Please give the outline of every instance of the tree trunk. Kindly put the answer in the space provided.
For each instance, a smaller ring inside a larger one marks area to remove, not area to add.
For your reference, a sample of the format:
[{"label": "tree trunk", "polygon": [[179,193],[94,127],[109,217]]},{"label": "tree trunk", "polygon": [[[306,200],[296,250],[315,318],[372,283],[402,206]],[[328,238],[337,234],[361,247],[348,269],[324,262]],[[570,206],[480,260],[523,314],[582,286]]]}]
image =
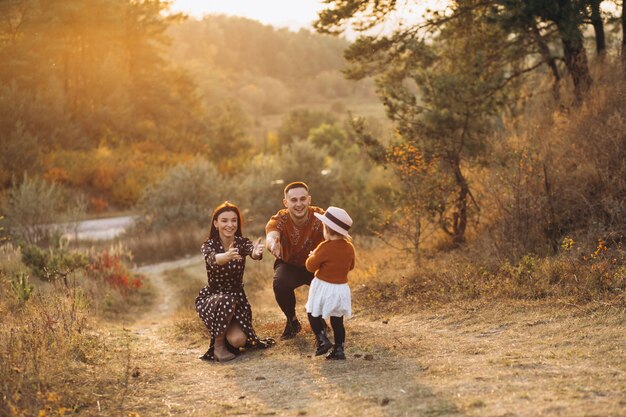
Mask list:
[{"label": "tree trunk", "polygon": [[413,256],[415,266],[419,265],[419,248],[421,240],[421,218],[418,214],[415,218],[415,232],[413,238]]},{"label": "tree trunk", "polygon": [[551,53],[549,47],[541,34],[539,29],[535,20],[533,19],[530,29],[533,38],[538,46],[540,54],[551,70],[553,74],[553,96],[557,103],[560,99],[560,84],[561,76],[555,58]]},{"label": "tree trunk", "polygon": [[583,41],[583,37],[576,19],[569,17],[565,17],[560,19],[557,24],[563,47],[565,63],[568,70],[572,77],[574,85],[574,94],[578,103],[582,102],[592,83],[592,79],[590,74],[586,52]]},{"label": "tree trunk", "polygon": [[467,225],[467,212],[469,189],[467,182],[460,169],[460,159],[457,155],[452,161],[455,179],[455,180],[459,188],[457,199],[455,203],[455,207],[456,211],[453,214],[453,228],[452,233],[453,243],[457,246],[461,245],[465,240],[464,236]]},{"label": "tree trunk", "polygon": [[596,44],[596,50],[598,58],[602,60],[604,58],[606,51],[606,45],[604,27],[600,11],[600,6],[601,0],[590,0],[591,12],[591,16],[592,24],[594,28]]},{"label": "tree trunk", "polygon": [[623,0],[622,5],[622,45],[621,49],[622,57],[623,62],[626,62],[626,0]]},{"label": "tree trunk", "polygon": [[553,201],[553,197],[552,193],[551,184],[549,180],[547,168],[546,163],[543,164],[544,184],[547,199],[548,217],[548,221],[545,230],[553,254],[556,254],[558,250],[557,231],[557,227],[556,216]]}]

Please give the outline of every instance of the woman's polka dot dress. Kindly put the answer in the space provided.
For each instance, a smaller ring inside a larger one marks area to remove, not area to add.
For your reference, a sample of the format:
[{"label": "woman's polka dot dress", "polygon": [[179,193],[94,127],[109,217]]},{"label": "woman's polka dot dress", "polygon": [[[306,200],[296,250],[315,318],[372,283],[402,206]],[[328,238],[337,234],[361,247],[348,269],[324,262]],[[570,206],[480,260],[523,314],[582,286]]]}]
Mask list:
[{"label": "woman's polka dot dress", "polygon": [[201,250],[204,256],[208,280],[208,284],[200,292],[195,301],[196,310],[210,333],[211,341],[209,350],[203,358],[212,360],[215,337],[224,333],[229,323],[228,318],[232,316],[232,320],[239,324],[241,328],[247,336],[247,347],[260,347],[266,343],[258,338],[252,326],[252,311],[244,290],[243,278],[246,256],[251,256],[253,249],[253,244],[248,238],[235,236],[234,245],[238,250],[243,259],[233,260],[224,265],[217,265],[214,255],[226,252],[219,239],[209,239],[203,243]]}]

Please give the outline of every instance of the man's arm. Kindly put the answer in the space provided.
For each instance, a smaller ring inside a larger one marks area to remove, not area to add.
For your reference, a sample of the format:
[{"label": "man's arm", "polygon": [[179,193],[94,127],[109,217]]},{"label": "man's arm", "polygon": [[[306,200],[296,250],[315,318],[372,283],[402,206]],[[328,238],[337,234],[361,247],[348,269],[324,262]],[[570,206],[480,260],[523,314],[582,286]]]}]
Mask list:
[{"label": "man's arm", "polygon": [[270,253],[280,260],[281,257],[281,249],[280,236],[280,232],[276,231],[269,231],[266,236],[266,247]]}]

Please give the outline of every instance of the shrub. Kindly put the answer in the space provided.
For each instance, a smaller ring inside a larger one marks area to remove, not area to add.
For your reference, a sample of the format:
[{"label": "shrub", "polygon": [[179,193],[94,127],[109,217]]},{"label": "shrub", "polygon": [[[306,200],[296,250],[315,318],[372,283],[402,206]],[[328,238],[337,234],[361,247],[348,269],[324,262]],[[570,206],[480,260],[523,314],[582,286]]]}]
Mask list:
[{"label": "shrub", "polygon": [[147,228],[156,230],[188,224],[199,225],[207,224],[212,209],[225,199],[223,191],[225,187],[224,180],[217,172],[214,166],[207,161],[197,160],[189,164],[177,166],[169,170],[161,180],[147,187],[144,191],[137,207],[143,216],[143,223]]},{"label": "shrub", "polygon": [[491,203],[497,217],[490,226],[501,252],[514,259],[529,253],[543,254],[548,250],[555,254],[563,237],[574,234],[587,234],[591,237],[601,233],[624,233],[626,213],[626,119],[621,110],[626,104],[626,84],[621,77],[621,69],[613,68],[614,75],[600,80],[588,102],[582,107],[571,112],[562,106],[547,112],[545,106],[540,108],[541,114],[522,119],[524,128],[514,125],[494,143],[493,159],[499,162],[491,166],[491,178],[484,189],[491,194]]},{"label": "shrub", "polygon": [[66,279],[68,275],[75,271],[85,268],[89,263],[88,259],[84,254],[77,252],[69,252],[63,249],[43,249],[33,245],[26,245],[21,248],[22,262],[29,267],[34,274],[41,279],[47,281],[54,281],[60,278]]},{"label": "shrub", "polygon": [[143,276],[139,274],[132,273],[124,263],[123,255],[114,251],[105,250],[92,256],[89,263],[85,269],[88,278],[94,278],[105,282],[112,287],[118,290],[122,293],[126,293],[137,290],[141,287]]},{"label": "shrub", "polygon": [[22,243],[43,245],[56,243],[64,233],[72,232],[77,226],[77,221],[84,217],[87,207],[87,200],[79,193],[72,199],[70,193],[62,187],[39,178],[32,179],[25,175],[22,182],[18,184],[14,181],[13,186],[9,189],[2,205],[2,209],[5,215],[8,235],[18,242]]},{"label": "shrub", "polygon": [[285,184],[295,181],[303,181],[307,183],[310,189],[313,204],[324,208],[329,205],[335,190],[335,177],[326,171],[329,165],[326,148],[319,148],[307,141],[297,141],[283,148],[280,160],[281,171],[281,177]]},{"label": "shrub", "polygon": [[63,220],[63,193],[60,187],[37,178],[32,179],[25,175],[19,184],[14,181],[12,186],[8,191],[2,207],[7,223],[7,230],[14,239],[24,241],[30,244],[34,244],[47,242],[54,236],[60,234],[60,226],[54,224]]},{"label": "shrub", "polygon": [[239,184],[237,192],[239,196],[238,202],[240,207],[244,212],[244,220],[248,225],[252,225],[252,229],[245,227],[244,234],[258,234],[263,233],[265,222],[282,207],[283,190],[285,183],[282,177],[281,159],[276,155],[261,154],[254,157],[244,168],[239,175],[233,182]]}]

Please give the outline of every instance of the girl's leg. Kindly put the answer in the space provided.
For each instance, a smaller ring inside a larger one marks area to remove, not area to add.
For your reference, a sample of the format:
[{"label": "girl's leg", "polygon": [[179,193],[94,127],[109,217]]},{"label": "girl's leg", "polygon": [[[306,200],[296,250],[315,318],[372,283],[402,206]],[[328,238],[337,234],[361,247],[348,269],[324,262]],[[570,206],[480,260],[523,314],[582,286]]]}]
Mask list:
[{"label": "girl's leg", "polygon": [[335,339],[335,344],[332,351],[325,357],[328,359],[335,359],[342,360],[346,359],[345,354],[343,350],[343,344],[345,340],[345,329],[343,323],[343,316],[339,317],[331,316],[330,320],[334,335]]},{"label": "girl's leg", "polygon": [[333,331],[336,346],[337,345],[343,345],[345,341],[345,330],[343,322],[343,316],[339,317],[331,316],[330,320]]},{"label": "girl's leg", "polygon": [[308,318],[312,329],[316,336],[316,350],[315,355],[318,356],[326,353],[332,346],[332,344],[326,335],[325,327],[325,323],[322,317],[315,317],[308,313]]},{"label": "girl's leg", "polygon": [[312,313],[306,313],[308,314],[308,318],[311,328],[316,335],[320,333],[324,328],[323,319],[322,317],[315,317],[310,314]]}]

